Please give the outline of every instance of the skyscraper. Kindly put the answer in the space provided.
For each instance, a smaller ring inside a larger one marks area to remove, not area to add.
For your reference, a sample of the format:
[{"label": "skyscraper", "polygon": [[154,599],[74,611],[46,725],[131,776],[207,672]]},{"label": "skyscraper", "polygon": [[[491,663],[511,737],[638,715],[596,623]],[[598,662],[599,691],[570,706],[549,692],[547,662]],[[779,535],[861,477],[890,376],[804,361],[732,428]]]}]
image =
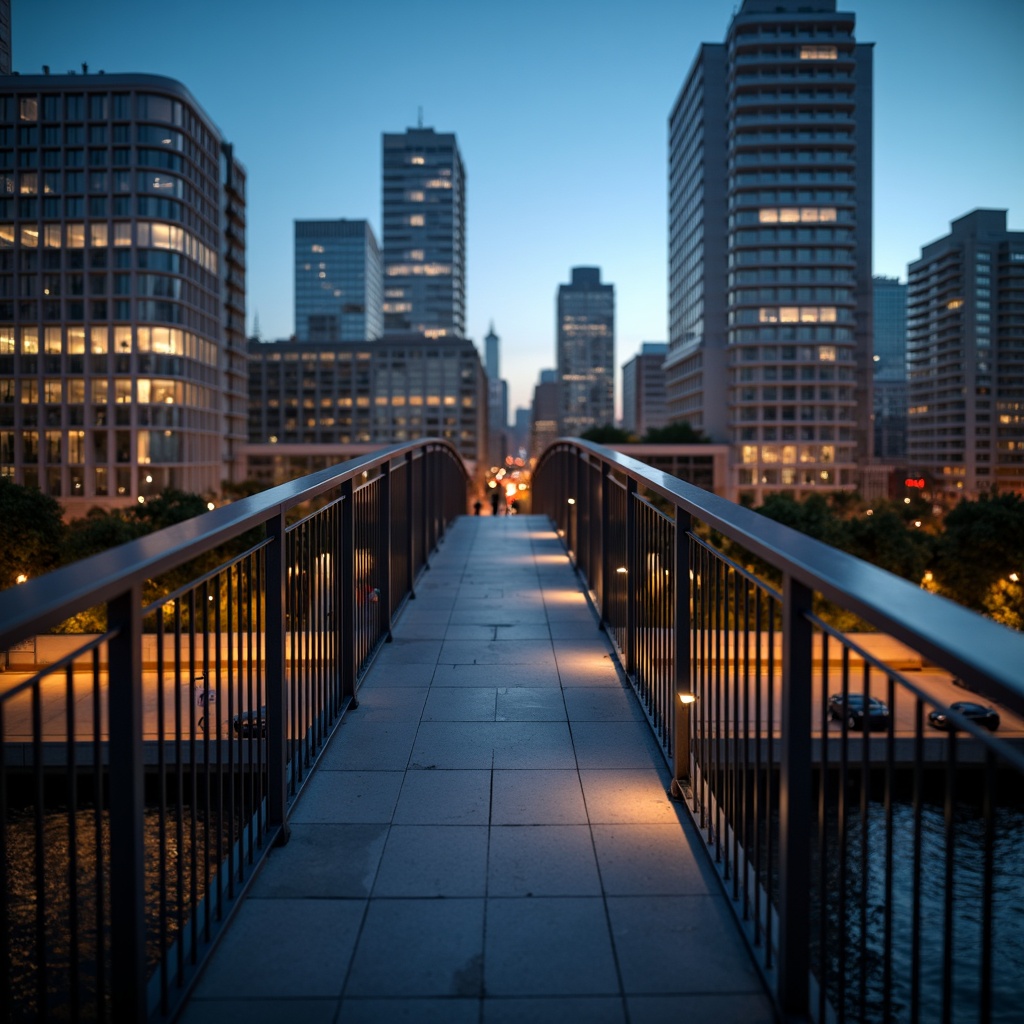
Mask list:
[{"label": "skyscraper", "polygon": [[488,382],[488,421],[490,445],[489,457],[492,465],[500,465],[509,453],[510,445],[508,435],[508,383],[500,377],[500,338],[495,334],[493,322],[485,339],[485,357],[484,364]]},{"label": "skyscraper", "polygon": [[237,451],[246,440],[247,384],[245,321],[245,172],[207,114],[181,83],[158,75],[81,74],[0,78],[0,180],[0,473],[19,484],[36,487],[60,500],[72,515],[94,506],[125,506],[172,488],[214,496],[242,464]]},{"label": "skyscraper", "polygon": [[1007,231],[1005,210],[978,209],[952,222],[950,234],[923,247],[920,258],[909,265],[907,290],[908,456],[912,468],[931,475],[936,496],[952,501],[996,489],[1024,493],[1024,231]]},{"label": "skyscraper", "polygon": [[874,452],[877,460],[902,463],[906,457],[907,405],[906,340],[906,310],[907,286],[895,278],[876,276],[873,282],[874,322],[873,371],[874,428]]},{"label": "skyscraper", "polygon": [[854,14],[837,12],[835,0],[745,0],[729,26],[725,43],[702,45],[669,117],[669,352],[665,362],[669,415],[732,447],[731,482],[742,496],[758,502],[769,491],[853,488],[858,484],[858,463],[870,457],[872,47],[854,42]]},{"label": "skyscraper", "polygon": [[383,196],[384,332],[421,332],[430,337],[465,336],[466,246],[466,177],[455,134],[437,134],[433,128],[410,128],[404,134],[383,134]]},{"label": "skyscraper", "polygon": [[571,273],[571,283],[559,285],[557,301],[557,367],[559,391],[559,430],[562,435],[578,436],[590,428],[614,423],[614,285],[601,283],[599,267],[573,267]]},{"label": "skyscraper", "polygon": [[366,220],[295,221],[295,331],[298,338],[307,341],[364,341],[378,339],[383,331],[381,256],[371,226]]},{"label": "skyscraper", "polygon": [[640,436],[652,429],[664,427],[667,421],[664,374],[664,361],[668,344],[655,342],[642,342],[641,351],[622,367],[623,393],[623,413],[622,428]]}]

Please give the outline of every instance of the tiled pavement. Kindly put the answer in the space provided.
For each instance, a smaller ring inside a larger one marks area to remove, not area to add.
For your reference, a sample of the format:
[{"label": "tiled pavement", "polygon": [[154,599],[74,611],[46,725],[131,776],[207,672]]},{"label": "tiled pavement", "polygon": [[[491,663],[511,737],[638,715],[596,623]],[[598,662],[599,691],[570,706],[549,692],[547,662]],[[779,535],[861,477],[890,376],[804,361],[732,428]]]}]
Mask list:
[{"label": "tiled pavement", "polygon": [[497,1024],[508,1022],[664,1022],[757,1024],[774,1020],[771,1007],[689,820],[665,795],[670,776],[556,537],[542,517],[464,517],[455,524],[359,690],[359,707],[347,715],[292,813],[290,843],[272,852],[180,1017],[183,1024],[293,1022]]}]

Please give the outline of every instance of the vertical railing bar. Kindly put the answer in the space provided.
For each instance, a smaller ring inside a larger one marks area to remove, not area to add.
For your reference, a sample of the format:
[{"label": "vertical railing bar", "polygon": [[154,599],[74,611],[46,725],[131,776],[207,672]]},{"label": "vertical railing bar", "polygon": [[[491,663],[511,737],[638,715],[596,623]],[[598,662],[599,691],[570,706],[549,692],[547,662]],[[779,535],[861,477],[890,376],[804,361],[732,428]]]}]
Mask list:
[{"label": "vertical railing bar", "polygon": [[810,905],[807,881],[810,876],[811,797],[810,784],[812,766],[811,733],[811,684],[813,669],[813,631],[810,621],[813,593],[787,573],[783,581],[783,668],[781,722],[782,752],[779,787],[779,1000],[784,1012],[805,1014],[808,1008]]},{"label": "vertical railing bar", "polygon": [[286,554],[287,528],[283,509],[267,522],[266,577],[266,629],[267,773],[267,829],[279,829],[278,846],[287,842],[289,833],[286,816],[287,796],[287,723],[288,711],[286,682],[285,623],[286,599]]},{"label": "vertical railing bar", "polygon": [[944,1024],[950,1024],[953,1016],[954,931],[955,827],[955,802],[957,735],[955,728],[951,728],[948,733],[946,762],[944,816],[945,834],[945,847],[942,940],[942,1000],[941,1019]]},{"label": "vertical railing bar", "polygon": [[982,870],[983,889],[982,896],[982,951],[979,984],[981,996],[980,1000],[979,1017],[980,1024],[988,1024],[992,1019],[994,1008],[992,994],[994,967],[994,889],[995,867],[994,857],[995,843],[995,808],[994,793],[997,783],[997,768],[994,755],[989,750],[985,756],[982,816],[984,827]]},{"label": "vertical railing bar", "polygon": [[921,904],[923,881],[922,877],[923,793],[924,736],[923,731],[924,710],[921,698],[915,698],[913,792],[912,798],[913,812],[913,855],[911,910],[911,983],[910,1004],[911,1024],[916,1024],[920,1020],[921,972]]},{"label": "vertical railing bar", "polygon": [[141,587],[138,583],[108,602],[108,628],[110,632],[108,675],[111,877],[118,880],[111,888],[112,977],[117,981],[112,990],[112,1015],[115,1020],[144,1020],[146,1013],[145,934],[145,907],[142,718],[141,695]]},{"label": "vertical railing bar", "polygon": [[78,811],[76,730],[73,662],[67,666],[65,672],[66,696],[66,755],[68,776],[68,856],[67,873],[68,895],[68,952],[71,1019],[77,1021],[81,1017],[79,917],[78,876],[78,850],[77,817]]}]

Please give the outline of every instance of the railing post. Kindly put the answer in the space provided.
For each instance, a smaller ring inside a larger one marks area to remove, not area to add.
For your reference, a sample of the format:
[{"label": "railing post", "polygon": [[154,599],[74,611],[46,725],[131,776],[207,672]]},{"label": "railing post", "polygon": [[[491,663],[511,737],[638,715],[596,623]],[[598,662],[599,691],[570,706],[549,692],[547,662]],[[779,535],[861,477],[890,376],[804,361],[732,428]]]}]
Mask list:
[{"label": "railing post", "polygon": [[[280,509],[267,523],[267,532],[270,542],[267,548],[266,616],[267,744],[267,822],[270,829],[279,828],[278,845],[286,843],[289,835],[285,814],[287,799],[288,704],[286,634],[287,590],[287,537],[285,513]],[[293,662],[297,652],[291,651]],[[292,614],[300,614],[296,607]]]},{"label": "railing post", "polygon": [[812,756],[811,733],[811,685],[813,665],[813,629],[809,618],[812,608],[812,591],[787,573],[783,582],[783,666],[781,720],[781,751],[779,809],[779,920],[778,999],[784,1013],[802,1017],[808,1010],[810,963],[810,854],[813,831],[811,782]]},{"label": "railing post", "polygon": [[691,516],[677,505],[675,511],[674,560],[673,574],[674,592],[674,604],[672,630],[675,699],[672,712],[674,726],[673,737],[673,771],[672,796],[679,797],[683,795],[682,786],[690,783],[691,709],[694,697],[690,659],[690,634],[691,582],[689,573]]},{"label": "railing post", "polygon": [[601,478],[601,497],[602,547],[601,566],[602,590],[599,596],[599,606],[601,625],[607,624],[613,569],[611,563],[610,525],[611,503],[609,477],[611,468],[606,464],[602,463]]},{"label": "railing post", "polygon": [[429,555],[430,551],[429,540],[430,514],[428,504],[428,449],[426,445],[421,449],[420,464],[420,501],[421,555],[424,565],[424,569],[429,569]]},{"label": "railing post", "polygon": [[355,591],[355,523],[353,482],[350,477],[341,484],[341,583],[343,596],[341,632],[342,697],[352,699],[352,707],[356,706]]},{"label": "railing post", "polygon": [[392,642],[392,554],[391,536],[392,496],[391,490],[392,482],[391,464],[389,460],[381,466],[381,521],[379,525],[380,535],[383,541],[383,571],[382,575],[380,601],[383,605],[383,626],[386,642]]},{"label": "railing post", "polygon": [[567,456],[569,460],[568,472],[566,476],[567,497],[566,502],[566,546],[572,556],[577,572],[580,567],[579,553],[577,548],[578,490],[578,469],[579,465],[578,456],[571,452]]},{"label": "railing post", "polygon": [[626,496],[626,576],[627,586],[625,648],[625,669],[628,676],[633,677],[636,668],[635,661],[636,642],[637,608],[636,594],[638,575],[636,552],[636,505],[637,481],[631,477],[627,479]]},{"label": "railing post", "polygon": [[406,452],[406,515],[407,523],[405,543],[406,547],[406,559],[407,571],[405,585],[410,600],[416,598],[414,584],[416,576],[414,560],[414,538],[413,469],[414,465],[413,452]]},{"label": "railing post", "polygon": [[108,625],[112,635],[108,650],[110,872],[116,884],[110,886],[112,996],[112,1015],[115,1020],[146,1020],[147,1012],[145,953],[144,817],[142,733],[141,587],[137,585],[108,602]]},{"label": "railing post", "polygon": [[601,462],[590,465],[590,488],[588,497],[589,511],[589,525],[591,537],[590,563],[593,576],[590,583],[599,608],[603,602],[602,594],[604,579],[603,550],[606,524],[603,518],[603,505],[604,477]]}]

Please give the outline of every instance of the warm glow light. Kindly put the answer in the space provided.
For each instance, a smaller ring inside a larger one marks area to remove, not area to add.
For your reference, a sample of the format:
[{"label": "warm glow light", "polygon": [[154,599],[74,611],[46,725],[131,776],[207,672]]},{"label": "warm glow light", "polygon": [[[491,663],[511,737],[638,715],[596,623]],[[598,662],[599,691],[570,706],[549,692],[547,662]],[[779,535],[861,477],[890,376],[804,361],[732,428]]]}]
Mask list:
[{"label": "warm glow light", "polygon": [[914,524],[916,528],[920,528],[922,524],[923,523],[919,520],[915,520]]},{"label": "warm glow light", "polygon": [[926,571],[924,575],[924,582],[933,582],[933,573],[930,571]]},{"label": "warm glow light", "polygon": [[214,510],[215,506],[215,505],[212,501],[207,503],[207,509],[210,511]]},{"label": "warm glow light", "polygon": [[679,695],[681,703],[687,705],[695,703],[697,699],[693,693],[680,693]]},{"label": "warm glow light", "polygon": [[24,574],[18,574],[15,580],[16,584],[20,584],[25,583],[28,579],[28,575],[23,573]]},{"label": "warm glow light", "polygon": [[576,503],[574,498],[569,498],[567,502],[569,505],[573,505]]},{"label": "warm glow light", "polygon": [[869,516],[873,515],[873,509],[867,509],[865,515]]},{"label": "warm glow light", "polygon": [[141,495],[139,495],[137,500],[139,504],[144,504],[145,502],[145,497]]},{"label": "warm glow light", "polygon": [[621,567],[621,566],[616,569],[617,574],[627,574],[628,571],[626,567]]},{"label": "warm glow light", "polygon": [[1010,581],[1015,582],[1019,582],[1019,574],[1015,572],[1010,572],[1009,577]]},{"label": "warm glow light", "polygon": [[905,497],[907,498],[904,498],[904,504],[910,504],[911,500],[909,497]]}]

